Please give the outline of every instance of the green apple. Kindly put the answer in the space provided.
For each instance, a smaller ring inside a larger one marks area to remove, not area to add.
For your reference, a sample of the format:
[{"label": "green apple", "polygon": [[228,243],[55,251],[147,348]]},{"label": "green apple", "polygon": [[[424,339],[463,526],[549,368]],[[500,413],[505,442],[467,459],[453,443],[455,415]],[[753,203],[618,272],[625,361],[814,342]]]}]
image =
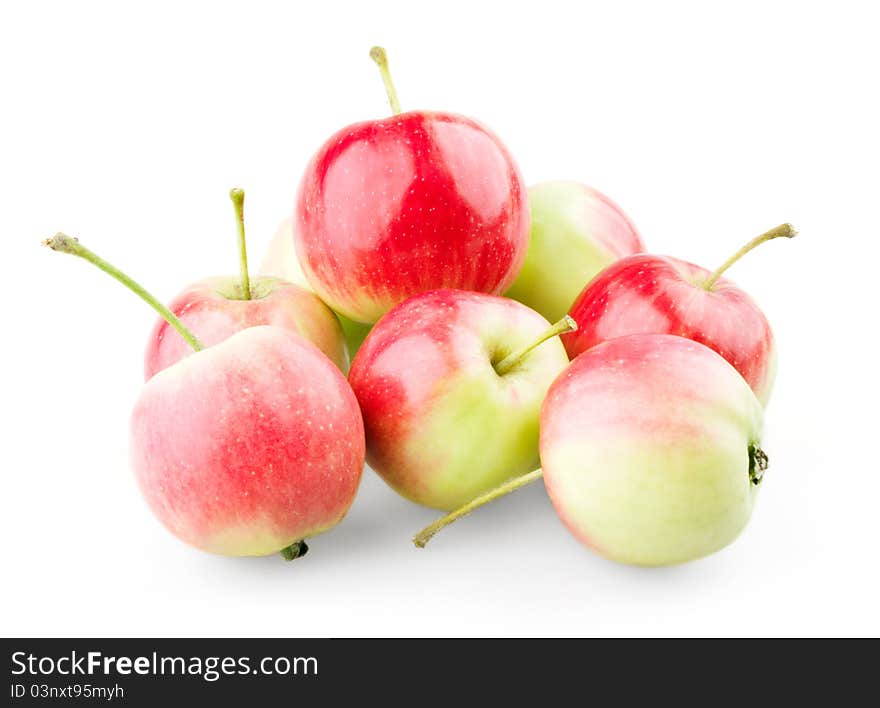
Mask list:
[{"label": "green apple", "polygon": [[553,181],[539,184],[528,189],[531,214],[531,238],[525,262],[516,280],[506,294],[537,311],[550,321],[556,321],[566,314],[579,293],[594,276],[619,258],[644,251],[644,245],[635,226],[619,207],[605,195],[585,185],[570,181]]}]

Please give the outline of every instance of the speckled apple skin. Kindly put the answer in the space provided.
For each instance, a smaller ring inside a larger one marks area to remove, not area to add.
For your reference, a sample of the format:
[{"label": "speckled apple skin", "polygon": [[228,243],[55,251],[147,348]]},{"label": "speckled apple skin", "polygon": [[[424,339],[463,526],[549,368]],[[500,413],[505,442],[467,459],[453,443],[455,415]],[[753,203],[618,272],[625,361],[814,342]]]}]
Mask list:
[{"label": "speckled apple skin", "polygon": [[531,233],[527,256],[518,277],[506,295],[527,305],[554,323],[563,317],[585,285],[603,269],[620,258],[644,251],[645,246],[634,224],[618,205],[599,191],[577,182],[567,181],[554,181],[533,185],[528,191],[531,214]]},{"label": "speckled apple skin", "polygon": [[[170,309],[207,348],[246,328],[262,325],[282,327],[303,336],[314,344],[343,371],[347,371],[348,361],[341,325],[333,312],[313,293],[292,283],[276,278],[263,276],[251,278],[251,287],[254,297],[248,300],[240,299],[241,289],[238,279],[230,277],[208,278],[193,284],[177,295],[169,305]],[[145,379],[149,379],[157,373],[193,353],[192,347],[163,319],[159,317],[149,338],[145,355]]]},{"label": "speckled apple skin", "polygon": [[[287,280],[312,292],[312,288],[303,272],[296,254],[293,237],[293,225],[292,218],[287,218],[278,227],[260,265],[259,272],[263,275],[278,277]],[[353,359],[369,331],[372,325],[356,322],[341,314],[335,313],[341,325],[348,353],[348,362]]]},{"label": "speckled apple skin", "polygon": [[552,381],[569,363],[558,337],[547,341],[528,354],[521,364],[503,376],[497,374],[492,363],[536,340],[550,325],[543,317],[521,304],[505,298],[464,291],[442,290],[414,296],[388,313],[374,326],[353,362],[349,378],[364,415],[369,465],[402,495],[418,503],[444,510],[455,508],[505,480],[538,468],[538,424],[541,403]]},{"label": "speckled apple skin", "polygon": [[776,348],[770,324],[757,305],[746,293],[727,279],[721,278],[710,292],[699,285],[710,276],[710,272],[696,265],[671,257],[640,254],[621,259],[610,266],[585,287],[572,306],[569,313],[579,324],[578,331],[563,335],[562,340],[571,358],[607,340],[635,333],[662,333],[678,335],[702,343],[720,354],[743,376],[764,406],[769,401],[776,373]]},{"label": "speckled apple skin", "polygon": [[530,231],[526,190],[518,168],[499,138],[470,118],[451,114],[419,111],[352,125],[333,135],[312,158],[301,181],[295,213],[295,244],[302,268],[317,293],[337,311],[358,322],[373,323],[386,312],[413,294],[440,288],[458,288],[500,295],[512,284],[525,258]]},{"label": "speckled apple skin", "polygon": [[152,511],[175,536],[204,551],[231,556],[269,555],[299,540],[315,535],[337,524],[349,509],[357,489],[365,456],[363,424],[356,399],[343,375],[316,347],[303,338],[280,327],[259,326],[242,330],[220,343],[185,358],[156,374],[146,383],[131,417],[131,459],[137,481]]},{"label": "speckled apple skin", "polygon": [[759,444],[763,413],[761,404],[736,370],[714,351],[691,340],[675,336],[650,334],[622,337],[600,344],[576,358],[549,390],[542,409],[540,447],[545,484],[558,515],[577,538],[607,558],[624,563],[649,566],[674,564],[696,559],[723,548],[737,537],[749,520],[758,488],[749,478],[750,445]]}]

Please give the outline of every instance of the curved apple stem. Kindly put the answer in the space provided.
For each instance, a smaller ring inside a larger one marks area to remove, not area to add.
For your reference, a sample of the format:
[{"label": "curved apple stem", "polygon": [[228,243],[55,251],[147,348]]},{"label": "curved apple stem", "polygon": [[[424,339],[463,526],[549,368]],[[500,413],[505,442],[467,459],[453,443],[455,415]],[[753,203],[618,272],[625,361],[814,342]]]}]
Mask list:
[{"label": "curved apple stem", "polygon": [[568,315],[566,315],[553,325],[540,336],[537,340],[522,348],[506,356],[493,366],[499,376],[503,376],[518,365],[531,351],[547,340],[564,333],[577,330],[577,324],[573,318]]},{"label": "curved apple stem", "polygon": [[510,479],[492,490],[476,498],[426,527],[414,536],[413,541],[417,547],[424,548],[435,534],[458,519],[491,502],[537,480],[542,477],[542,469],[538,468],[532,472]]},{"label": "curved apple stem", "polygon": [[770,230],[750,241],[738,251],[734,254],[709,276],[703,285],[706,290],[711,290],[723,273],[743,256],[750,251],[759,245],[765,242],[779,237],[792,238],[797,235],[797,232],[791,224],[785,223]]},{"label": "curved apple stem", "polygon": [[229,194],[234,206],[238,230],[239,261],[240,265],[240,273],[242,296],[243,300],[250,300],[251,296],[250,279],[249,279],[247,255],[244,220],[244,191],[239,188],[232,188]]},{"label": "curved apple stem", "polygon": [[370,56],[379,68],[393,114],[396,115],[401,113],[401,109],[396,90],[391,77],[387,56],[385,49],[379,46],[373,46],[370,51]]},{"label": "curved apple stem", "polygon": [[306,540],[300,540],[281,550],[280,555],[287,561],[291,561],[302,557],[307,554],[309,548],[305,541]]},{"label": "curved apple stem", "polygon": [[184,338],[196,352],[204,348],[200,341],[183,324],[175,314],[139,284],[114,266],[101,258],[84,246],[79,243],[78,239],[71,237],[59,232],[51,238],[44,240],[43,244],[55,251],[77,256],[84,259],[111,276],[128,288],[148,304]]}]

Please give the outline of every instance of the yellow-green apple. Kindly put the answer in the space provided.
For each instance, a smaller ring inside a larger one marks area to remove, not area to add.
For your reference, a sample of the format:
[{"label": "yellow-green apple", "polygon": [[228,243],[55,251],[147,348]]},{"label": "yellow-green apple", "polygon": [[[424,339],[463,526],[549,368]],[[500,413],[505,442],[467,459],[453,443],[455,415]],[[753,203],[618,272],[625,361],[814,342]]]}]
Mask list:
[{"label": "yellow-green apple", "polygon": [[739,535],[750,518],[758,489],[769,462],[760,445],[764,409],[746,382],[724,358],[704,345],[685,338],[664,334],[634,334],[607,341],[578,356],[550,387],[541,410],[540,455],[543,468],[510,480],[422,530],[413,541],[422,548],[437,531],[468,513],[542,476],[555,510],[575,537],[607,558],[623,563],[652,566],[675,564],[699,558],[725,547]]},{"label": "yellow-green apple", "polygon": [[639,334],[610,340],[579,356],[549,390],[541,415],[541,459],[546,487],[558,515],[575,536],[607,558],[626,563],[644,565],[668,565],[695,559],[719,550],[734,540],[747,524],[768,459],[760,448],[763,408],[740,374],[716,352],[692,340],[665,334]]},{"label": "yellow-green apple", "polygon": [[401,113],[388,73],[384,50],[375,47],[370,54],[382,68],[394,116],[347,126],[328,139],[310,160],[300,183],[295,210],[294,244],[304,273],[318,295],[336,311],[357,322],[372,323],[397,304],[414,294],[438,288],[457,288],[496,294],[503,293],[515,280],[527,252],[529,221],[526,190],[518,168],[502,142],[484,126],[468,117],[423,110]]},{"label": "yellow-green apple", "polygon": [[518,277],[506,294],[536,310],[550,321],[556,321],[568,312],[574,300],[588,282],[607,266],[620,258],[644,251],[645,247],[635,226],[619,206],[599,191],[577,182],[569,181],[551,181],[532,186],[528,191],[531,214],[531,232],[527,255]]},{"label": "yellow-green apple", "polygon": [[307,552],[305,539],[338,524],[354,500],[364,462],[365,446],[362,420],[355,396],[339,369],[315,346],[286,327],[256,326],[237,331],[208,349],[175,314],[133,280],[70,237],[60,233],[45,242],[51,249],[84,258],[122,283],[151,305],[178,335],[194,352],[156,373],[146,382],[131,418],[131,457],[137,481],[152,511],[172,533],[201,550],[228,555],[265,555],[278,552],[290,560]]},{"label": "yellow-green apple", "polygon": [[675,258],[644,254],[629,256],[611,265],[586,286],[574,302],[569,312],[579,325],[577,332],[564,335],[562,339],[571,358],[608,339],[635,333],[669,333],[693,339],[715,350],[734,366],[747,381],[763,404],[769,401],[776,372],[776,349],[770,325],[756,303],[742,290],[721,275],[740,257],[759,244],[776,237],[792,237],[796,233],[790,224],[784,224],[752,240],[714,272]]},{"label": "yellow-green apple", "polygon": [[540,314],[510,299],[467,291],[444,289],[413,296],[386,314],[374,327],[352,363],[349,380],[361,406],[366,431],[368,463],[397,491],[414,502],[441,509],[452,509],[506,479],[532,469],[538,462],[538,415],[547,388],[569,362],[556,335],[575,326],[567,317],[552,327]]},{"label": "yellow-green apple", "polygon": [[[311,292],[312,288],[302,270],[295,250],[293,238],[293,224],[291,218],[287,218],[281,223],[273,237],[261,263],[259,271],[262,275],[278,277],[291,282]],[[342,329],[348,353],[349,361],[353,359],[372,325],[356,322],[336,312],[336,314]]]},{"label": "yellow-green apple", "polygon": [[[244,192],[238,188],[229,192],[235,206],[238,224],[240,268],[240,276],[212,277],[191,284],[171,301],[168,308],[207,346],[211,346],[248,327],[263,325],[279,326],[302,335],[317,346],[343,371],[347,370],[348,361],[341,326],[333,312],[310,290],[278,277],[260,276],[251,279],[248,272],[243,216]],[[161,316],[156,323],[147,344],[144,367],[146,379],[191,353],[191,349],[183,339],[175,335],[168,323]]]}]

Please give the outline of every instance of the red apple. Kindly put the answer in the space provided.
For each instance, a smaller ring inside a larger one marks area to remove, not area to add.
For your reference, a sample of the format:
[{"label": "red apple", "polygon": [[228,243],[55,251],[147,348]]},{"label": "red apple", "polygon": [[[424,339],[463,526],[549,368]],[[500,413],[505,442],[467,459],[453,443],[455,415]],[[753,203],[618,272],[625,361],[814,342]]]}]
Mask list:
[{"label": "red apple", "polygon": [[448,113],[421,111],[401,113],[388,78],[384,52],[375,47],[371,54],[383,70],[395,116],[347,126],[327,140],[310,161],[303,175],[297,198],[294,235],[297,254],[307,278],[319,296],[335,310],[357,322],[372,323],[397,304],[415,294],[437,288],[454,288],[500,294],[513,283],[526,256],[529,222],[526,190],[520,172],[506,148],[492,132],[472,119]]},{"label": "red apple", "polygon": [[541,403],[550,384],[569,362],[558,339],[537,345],[574,325],[567,317],[552,328],[542,316],[514,300],[484,294],[457,290],[438,290],[414,296],[390,311],[375,325],[353,361],[349,379],[363,412],[369,465],[403,496],[433,508],[452,509],[511,476],[527,472],[538,464],[538,420]]},{"label": "red apple", "polygon": [[294,553],[302,554],[300,542],[339,523],[354,500],[364,461],[363,426],[356,399],[342,374],[315,346],[284,328],[260,326],[239,331],[221,343],[187,357],[148,380],[135,407],[131,422],[131,458],[138,483],[153,513],[174,535],[199,549],[225,555],[267,555],[292,547]]},{"label": "red apple", "polygon": [[776,237],[792,237],[796,233],[791,225],[785,224],[754,239],[714,272],[672,257],[638,254],[624,258],[611,265],[592,280],[576,299],[569,312],[578,324],[578,331],[562,336],[568,354],[572,358],[606,340],[637,333],[675,334],[702,343],[719,353],[743,376],[764,405],[769,400],[775,376],[776,354],[773,335],[766,317],[750,297],[721,274],[740,257],[759,244]]},{"label": "red apple", "polygon": [[[208,278],[192,284],[176,296],[169,305],[170,309],[205,346],[211,346],[246,328],[261,325],[279,326],[301,335],[313,343],[341,369],[346,371],[348,363],[342,329],[335,315],[314,293],[293,283],[275,277],[259,276],[251,279],[248,273],[243,222],[243,191],[234,188],[230,194],[236,207],[239,228],[241,271],[239,279],[233,276]],[[185,340],[175,334],[166,320],[159,317],[147,344],[144,369],[146,379],[193,352]]]},{"label": "red apple", "polygon": [[174,535],[203,550],[228,555],[265,555],[279,551],[290,560],[306,553],[305,538],[329,529],[343,517],[355,497],[364,461],[365,449],[362,418],[354,394],[338,368],[314,345],[286,328],[270,326],[247,327],[208,349],[178,317],[136,282],[70,237],[60,233],[45,242],[51,249],[83,258],[121,282],[152,306],[194,351],[147,380],[131,419],[131,457],[138,483],[153,512]]}]

